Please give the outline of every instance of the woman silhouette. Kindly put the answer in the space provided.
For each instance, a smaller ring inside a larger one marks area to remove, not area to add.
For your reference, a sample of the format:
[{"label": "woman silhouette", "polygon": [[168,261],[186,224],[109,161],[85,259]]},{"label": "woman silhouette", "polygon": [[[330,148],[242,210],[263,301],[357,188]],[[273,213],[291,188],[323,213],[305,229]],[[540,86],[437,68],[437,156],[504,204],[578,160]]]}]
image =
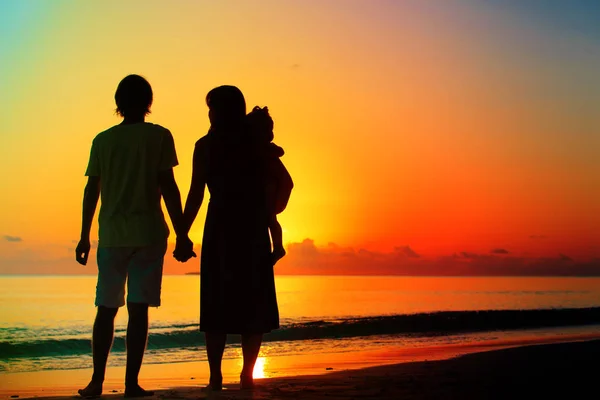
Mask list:
[{"label": "woman silhouette", "polygon": [[[242,92],[235,86],[220,86],[210,91],[206,97],[211,125],[209,133],[196,142],[193,158],[193,169],[191,185],[184,212],[183,223],[184,232],[188,232],[202,204],[205,186],[209,188],[210,198],[204,230],[201,255],[200,328],[205,334],[210,373],[209,389],[216,390],[222,389],[221,363],[227,334],[241,334],[244,365],[240,377],[241,388],[253,388],[252,374],[261,345],[263,334],[279,327],[279,316],[276,296],[268,226],[269,218],[265,196],[263,171],[245,124],[246,106]],[[189,258],[190,249],[185,249],[184,243],[176,248],[176,258],[187,252]]]}]

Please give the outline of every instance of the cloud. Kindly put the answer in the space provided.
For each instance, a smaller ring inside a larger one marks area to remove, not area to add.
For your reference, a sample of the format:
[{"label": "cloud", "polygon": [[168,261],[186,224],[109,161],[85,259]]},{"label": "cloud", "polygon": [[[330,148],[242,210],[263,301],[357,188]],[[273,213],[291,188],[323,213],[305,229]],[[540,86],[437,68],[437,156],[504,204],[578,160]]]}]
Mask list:
[{"label": "cloud", "polygon": [[21,237],[8,235],[4,235],[3,237],[6,241],[11,242],[22,242],[23,240]]},{"label": "cloud", "polygon": [[497,249],[492,249],[490,252],[493,254],[507,254],[511,253],[507,250],[502,248],[495,248]]},{"label": "cloud", "polygon": [[568,256],[563,254],[559,254],[559,258],[564,261],[573,261],[573,259],[572,258]]},{"label": "cloud", "polygon": [[301,257],[310,258],[318,256],[319,252],[314,244],[314,240],[310,239],[306,239],[302,242],[298,243],[290,243],[288,246],[288,252],[293,253]]},{"label": "cloud", "polygon": [[479,256],[477,253],[465,252],[464,251],[459,253],[453,258],[460,258],[473,259],[479,257]]},{"label": "cloud", "polygon": [[69,243],[36,243],[28,241],[27,244],[16,246],[5,246],[0,253],[0,274],[94,274],[98,272],[95,266],[95,255],[91,255],[87,266],[81,266],[75,262],[75,255],[73,250],[69,250]]},{"label": "cloud", "polygon": [[399,246],[388,252],[380,252],[359,248],[342,247],[330,242],[327,246],[318,246],[310,238],[298,243],[291,243],[287,248],[288,254],[275,267],[276,273],[284,275],[300,274],[327,275],[388,275],[443,276],[600,276],[600,259],[596,258],[586,261],[576,260],[563,254],[553,257],[524,257],[513,255],[506,249],[497,248],[488,253],[461,251],[446,255],[431,257],[418,253],[409,246]]},{"label": "cloud", "polygon": [[402,246],[400,247],[396,247],[395,246],[394,251],[405,255],[408,257],[418,258],[421,256],[415,252],[410,246]]},{"label": "cloud", "polygon": [[[97,240],[91,240],[91,250],[86,267],[75,262],[74,244],[78,241],[67,240],[60,243],[33,243],[28,241],[22,245],[16,246],[6,243],[0,249],[0,274],[82,274],[97,275],[96,257],[97,253]],[[191,271],[199,271],[200,245],[194,246],[198,258],[193,258],[185,264],[177,262],[172,255],[174,244],[169,243],[165,257],[164,274],[181,274]]]},{"label": "cloud", "polygon": [[[600,256],[584,260],[561,253],[548,257],[530,257],[518,256],[512,253],[459,251],[439,256],[429,256],[408,245],[397,246],[390,251],[384,252],[361,248],[346,247],[333,243],[319,246],[311,239],[306,239],[301,242],[288,244],[287,255],[275,265],[275,273],[281,275],[385,275],[408,276],[600,276]],[[93,247],[87,266],[83,267],[75,262],[72,246],[69,241],[65,243],[45,244],[30,246],[16,246],[6,242],[0,254],[0,274],[12,273],[29,274],[96,274],[96,252]],[[172,258],[173,244],[169,244],[165,259],[164,274],[179,274],[199,271],[201,251],[200,245],[195,246],[197,257],[185,263],[178,262]]]}]

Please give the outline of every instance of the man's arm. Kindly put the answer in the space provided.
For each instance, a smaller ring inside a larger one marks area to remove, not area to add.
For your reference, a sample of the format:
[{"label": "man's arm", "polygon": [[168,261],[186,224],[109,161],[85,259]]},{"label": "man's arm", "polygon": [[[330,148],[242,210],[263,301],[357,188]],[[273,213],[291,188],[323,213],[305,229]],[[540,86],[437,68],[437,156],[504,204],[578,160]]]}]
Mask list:
[{"label": "man's arm", "polygon": [[92,223],[99,198],[100,194],[100,176],[90,176],[84,190],[82,213],[82,223],[80,240],[76,249],[76,261],[82,265],[86,265],[90,250],[90,240],[89,240]]},{"label": "man's arm", "polygon": [[191,257],[197,257],[193,250],[193,244],[188,235],[188,231],[185,227],[183,216],[180,193],[174,178],[172,169],[159,173],[159,183],[163,197],[177,236],[175,250],[173,254],[176,259],[181,262],[185,262]]},{"label": "man's arm", "polygon": [[171,168],[167,170],[160,171],[158,176],[160,189],[169,215],[177,237],[183,237],[187,235],[187,231],[182,231],[182,206],[180,193],[173,174],[173,169]]}]

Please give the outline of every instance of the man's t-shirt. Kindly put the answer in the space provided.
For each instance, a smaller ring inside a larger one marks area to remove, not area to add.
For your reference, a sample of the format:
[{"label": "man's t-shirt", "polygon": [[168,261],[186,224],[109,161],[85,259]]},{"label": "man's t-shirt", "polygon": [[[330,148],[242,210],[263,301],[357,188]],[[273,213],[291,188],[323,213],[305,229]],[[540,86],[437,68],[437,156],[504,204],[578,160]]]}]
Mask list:
[{"label": "man's t-shirt", "polygon": [[158,171],[166,171],[178,164],[173,138],[169,130],[159,125],[148,123],[139,123],[126,125],[117,125],[97,135],[93,142],[86,176],[99,176],[101,188],[101,206],[99,214],[99,247],[145,246],[165,242],[169,232],[161,207],[161,196],[158,179]]}]

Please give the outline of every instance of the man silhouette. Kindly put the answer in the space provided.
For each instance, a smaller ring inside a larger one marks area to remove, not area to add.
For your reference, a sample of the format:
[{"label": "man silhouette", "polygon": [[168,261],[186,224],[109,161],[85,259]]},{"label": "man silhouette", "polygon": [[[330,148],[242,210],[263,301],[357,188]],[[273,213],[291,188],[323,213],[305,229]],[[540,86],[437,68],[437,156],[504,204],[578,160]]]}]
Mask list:
[{"label": "man silhouette", "polygon": [[90,248],[90,229],[99,197],[102,201],[99,216],[99,239],[97,255],[98,275],[95,304],[98,308],[93,329],[93,375],[87,387],[78,391],[80,395],[86,397],[99,396],[102,392],[108,355],[113,341],[115,317],[119,307],[125,305],[125,285],[127,281],[127,305],[129,316],[126,339],[127,359],[125,382],[125,397],[142,397],[154,394],[139,387],[138,377],[148,337],[148,306],[160,306],[162,271],[169,233],[160,204],[162,195],[179,241],[192,248],[187,234],[179,235],[182,213],[180,194],[173,175],[173,167],[178,164],[173,138],[170,131],[161,126],[145,122],[153,100],[152,87],[142,76],[129,75],[120,82],[115,93],[116,113],[124,118],[121,123],[97,135],[93,142],[87,171],[88,181],[84,191],[81,238],[76,250],[76,261],[86,266]]}]

